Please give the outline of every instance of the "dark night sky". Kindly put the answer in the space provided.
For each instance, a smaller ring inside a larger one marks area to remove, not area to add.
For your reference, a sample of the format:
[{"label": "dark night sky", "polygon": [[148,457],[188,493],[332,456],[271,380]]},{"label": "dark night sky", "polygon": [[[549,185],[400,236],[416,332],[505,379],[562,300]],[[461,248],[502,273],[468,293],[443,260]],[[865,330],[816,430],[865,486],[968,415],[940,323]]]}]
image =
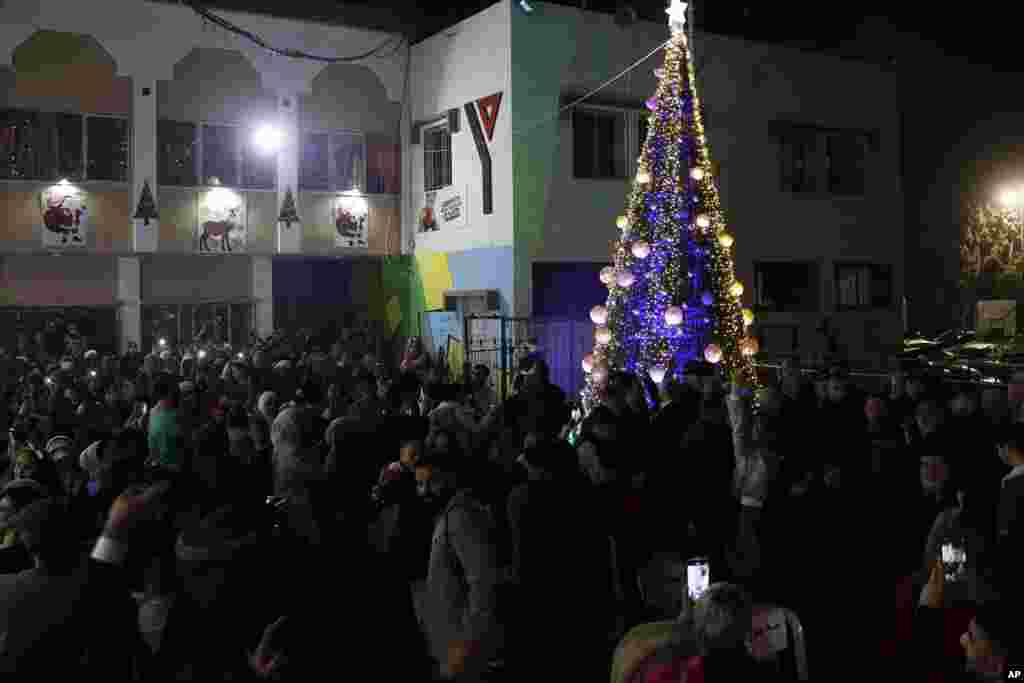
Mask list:
[{"label": "dark night sky", "polygon": [[[826,49],[853,38],[859,26],[868,15],[886,19],[897,29],[936,42],[946,54],[970,57],[977,64],[990,64],[1003,72],[1019,69],[1020,57],[1005,46],[1017,46],[1023,32],[1014,17],[1004,16],[1005,8],[996,2],[976,2],[970,11],[949,10],[933,4],[916,8],[917,3],[869,0],[848,3],[801,0],[774,2],[763,0],[697,0],[697,26],[711,32],[770,42],[799,41],[806,47]],[[415,41],[427,37],[492,4],[494,0],[465,0],[458,2],[411,0],[210,0],[208,6],[317,20],[326,20],[378,29],[400,30]],[[664,21],[667,0],[633,0],[632,5],[642,20]],[[597,11],[614,12],[620,0],[560,0],[558,4],[584,6]]]}]

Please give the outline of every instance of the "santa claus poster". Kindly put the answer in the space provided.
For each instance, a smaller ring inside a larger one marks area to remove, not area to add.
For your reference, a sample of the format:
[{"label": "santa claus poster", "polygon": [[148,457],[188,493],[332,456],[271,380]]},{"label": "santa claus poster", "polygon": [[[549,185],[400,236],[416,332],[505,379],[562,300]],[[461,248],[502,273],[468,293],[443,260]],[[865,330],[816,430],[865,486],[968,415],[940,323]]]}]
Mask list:
[{"label": "santa claus poster", "polygon": [[66,184],[60,184],[44,190],[41,194],[42,247],[51,249],[82,248],[86,246],[89,229],[89,212],[84,195],[76,187]]},{"label": "santa claus poster", "polygon": [[363,197],[342,195],[334,200],[332,216],[335,227],[335,247],[363,249],[368,248],[368,204]]}]

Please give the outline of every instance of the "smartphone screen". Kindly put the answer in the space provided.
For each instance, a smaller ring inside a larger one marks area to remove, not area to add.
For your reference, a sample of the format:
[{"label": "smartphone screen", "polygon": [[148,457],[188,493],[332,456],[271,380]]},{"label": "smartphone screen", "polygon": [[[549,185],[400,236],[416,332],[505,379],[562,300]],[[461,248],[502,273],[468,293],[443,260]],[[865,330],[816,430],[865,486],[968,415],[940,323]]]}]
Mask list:
[{"label": "smartphone screen", "polygon": [[961,580],[965,573],[967,557],[965,548],[950,543],[946,543],[941,546],[941,554],[945,575],[945,581],[955,582]]},{"label": "smartphone screen", "polygon": [[709,561],[705,558],[695,558],[688,561],[687,566],[687,594],[690,600],[695,601],[699,599],[709,587],[710,583],[710,566]]}]

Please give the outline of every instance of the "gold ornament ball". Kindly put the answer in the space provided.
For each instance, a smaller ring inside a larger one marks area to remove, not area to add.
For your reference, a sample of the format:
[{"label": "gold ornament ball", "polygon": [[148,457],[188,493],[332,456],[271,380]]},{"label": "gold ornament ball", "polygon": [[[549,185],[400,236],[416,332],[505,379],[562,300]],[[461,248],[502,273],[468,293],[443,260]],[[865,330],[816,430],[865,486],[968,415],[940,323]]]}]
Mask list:
[{"label": "gold ornament ball", "polygon": [[628,225],[628,221],[627,216],[621,215],[616,218],[616,224],[619,229],[625,229]]},{"label": "gold ornament ball", "polygon": [[705,176],[705,171],[701,168],[693,168],[690,173],[691,178],[697,181],[702,180]]},{"label": "gold ornament ball", "polygon": [[731,286],[729,291],[731,295],[737,298],[741,297],[744,291],[743,285],[739,281],[735,281]]},{"label": "gold ornament ball", "polygon": [[711,222],[709,216],[702,214],[697,217],[696,222],[697,226],[701,228],[706,228],[710,226]]},{"label": "gold ornament ball", "polygon": [[734,243],[734,237],[728,233],[722,233],[718,239],[719,243],[723,248],[728,249],[732,247]]},{"label": "gold ornament ball", "polygon": [[742,314],[744,324],[748,326],[752,324],[754,320],[754,314],[752,310],[748,308],[744,308]]},{"label": "gold ornament ball", "polygon": [[750,337],[745,337],[740,343],[740,351],[745,356],[753,356],[759,352],[759,344],[756,338]]}]

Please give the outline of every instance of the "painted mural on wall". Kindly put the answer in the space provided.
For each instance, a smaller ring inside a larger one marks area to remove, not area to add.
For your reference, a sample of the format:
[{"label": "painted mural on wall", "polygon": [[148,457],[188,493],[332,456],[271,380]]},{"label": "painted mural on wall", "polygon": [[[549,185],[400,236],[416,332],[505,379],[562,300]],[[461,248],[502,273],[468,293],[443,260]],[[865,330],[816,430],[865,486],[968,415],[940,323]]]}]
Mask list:
[{"label": "painted mural on wall", "polygon": [[335,247],[364,249],[368,248],[368,204],[363,197],[343,195],[335,198],[332,209],[336,235],[335,240]]},{"label": "painted mural on wall", "polygon": [[420,212],[420,219],[418,225],[418,232],[433,232],[448,228],[461,228],[466,226],[468,209],[468,187],[449,186],[436,191],[424,193],[424,204]]},{"label": "painted mural on wall", "polygon": [[83,193],[74,186],[67,184],[61,184],[45,189],[41,194],[41,216],[43,225],[42,236],[42,247],[51,249],[81,248],[86,246],[89,227],[89,213]]},{"label": "painted mural on wall", "polygon": [[197,252],[202,253],[221,253],[244,252],[246,247],[247,230],[245,201],[243,196],[225,188],[214,188],[200,196],[197,227]]}]

